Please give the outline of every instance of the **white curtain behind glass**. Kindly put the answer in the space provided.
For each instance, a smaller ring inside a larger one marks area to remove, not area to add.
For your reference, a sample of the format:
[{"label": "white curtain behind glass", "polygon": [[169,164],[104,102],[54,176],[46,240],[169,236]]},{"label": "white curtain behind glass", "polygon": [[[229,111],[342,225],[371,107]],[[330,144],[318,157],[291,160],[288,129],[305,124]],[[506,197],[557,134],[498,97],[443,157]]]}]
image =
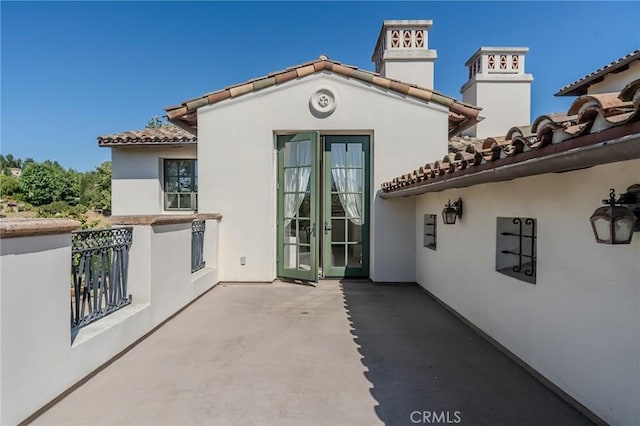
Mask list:
[{"label": "white curtain behind glass", "polygon": [[[340,201],[350,221],[356,225],[363,225],[364,222],[362,206],[362,186],[360,169],[332,168],[332,176],[338,190]],[[339,144],[336,148],[331,150],[332,160],[333,164],[344,166],[346,165],[346,154],[345,145]]]},{"label": "white curtain behind glass", "polygon": [[298,158],[297,165],[306,165],[306,167],[300,167],[296,169],[285,169],[284,180],[285,192],[296,192],[296,194],[285,194],[284,199],[284,209],[285,217],[290,217],[285,222],[285,228],[291,222],[290,218],[294,216],[299,209],[304,197],[311,173],[311,141],[302,141],[297,144]]}]

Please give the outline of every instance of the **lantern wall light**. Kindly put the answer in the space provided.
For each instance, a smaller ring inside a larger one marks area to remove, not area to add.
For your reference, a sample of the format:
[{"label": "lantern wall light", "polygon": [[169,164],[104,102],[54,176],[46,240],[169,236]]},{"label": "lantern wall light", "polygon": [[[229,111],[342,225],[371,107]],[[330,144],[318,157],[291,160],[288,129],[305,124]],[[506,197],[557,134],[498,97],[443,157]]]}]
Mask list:
[{"label": "lantern wall light", "polygon": [[595,210],[590,219],[594,235],[597,243],[610,244],[630,244],[634,232],[640,232],[640,184],[634,184],[627,188],[627,192],[622,194],[616,199],[615,189],[610,189],[609,200],[602,200],[602,203],[606,205]]},{"label": "lantern wall light", "polygon": [[463,206],[462,199],[458,197],[458,200],[451,203],[451,200],[449,200],[442,212],[442,215],[444,224],[455,224],[457,217],[462,217],[463,210]]}]

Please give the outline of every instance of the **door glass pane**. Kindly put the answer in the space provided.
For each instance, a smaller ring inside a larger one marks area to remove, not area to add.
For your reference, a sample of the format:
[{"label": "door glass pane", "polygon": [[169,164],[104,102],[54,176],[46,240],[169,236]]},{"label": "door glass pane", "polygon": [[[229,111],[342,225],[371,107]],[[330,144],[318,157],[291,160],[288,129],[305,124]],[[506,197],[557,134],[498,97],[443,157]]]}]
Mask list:
[{"label": "door glass pane", "polygon": [[362,192],[362,185],[363,181],[362,176],[362,169],[346,169],[346,183],[344,192]]},{"label": "door glass pane", "polygon": [[331,219],[332,227],[332,231],[331,235],[332,239],[332,242],[345,242],[345,219]]},{"label": "door glass pane", "polygon": [[312,151],[311,148],[311,140],[303,140],[298,143],[298,166],[310,166],[311,164]]},{"label": "door glass pane", "polygon": [[286,142],[284,148],[284,167],[291,167],[296,165],[297,157],[296,151],[297,144],[294,142]]},{"label": "door glass pane", "polygon": [[361,243],[362,241],[362,227],[361,225],[357,225],[350,220],[348,220],[348,241],[351,242],[357,242]]},{"label": "door glass pane", "polygon": [[332,217],[345,217],[345,212],[341,202],[338,194],[332,194],[331,197],[331,213]]},{"label": "door glass pane", "polygon": [[298,217],[310,217],[311,213],[311,194],[309,193],[299,193],[298,196],[298,202],[301,198],[302,199],[298,211]]},{"label": "door glass pane", "polygon": [[302,270],[307,271],[311,270],[311,247],[307,245],[300,245],[298,248],[299,258],[298,265],[298,269]]},{"label": "door glass pane", "polygon": [[296,221],[294,220],[290,220],[289,222],[285,221],[284,236],[284,242],[286,243],[290,243],[295,242],[296,232]]},{"label": "door glass pane", "polygon": [[311,187],[311,178],[310,180],[311,167],[299,167],[298,170],[298,178],[297,176],[298,181],[296,185],[296,191],[301,192],[306,191],[310,191]]},{"label": "door glass pane", "polygon": [[294,217],[296,213],[295,206],[296,208],[297,204],[298,194],[285,194],[284,197],[284,212],[285,218]]},{"label": "door glass pane", "polygon": [[351,143],[347,145],[347,166],[352,167],[362,167],[362,145],[358,143]]},{"label": "door glass pane", "polygon": [[341,244],[335,244],[331,246],[332,266],[339,267],[345,267],[345,245]]},{"label": "door glass pane", "polygon": [[346,145],[342,143],[332,143],[331,146],[331,168],[345,167],[346,159]]},{"label": "door glass pane", "polygon": [[284,192],[298,192],[297,186],[298,188],[297,181],[297,169],[294,168],[284,169]]},{"label": "door glass pane", "polygon": [[297,249],[297,245],[284,244],[284,248],[283,257],[284,257],[283,261],[283,265],[285,269],[295,269],[296,267]]},{"label": "door glass pane", "polygon": [[310,243],[310,237],[311,231],[310,220],[299,220],[298,223],[298,229],[299,243],[308,244]]},{"label": "door glass pane", "polygon": [[356,268],[362,268],[362,245],[358,244],[356,245],[348,245],[348,258],[347,267]]}]

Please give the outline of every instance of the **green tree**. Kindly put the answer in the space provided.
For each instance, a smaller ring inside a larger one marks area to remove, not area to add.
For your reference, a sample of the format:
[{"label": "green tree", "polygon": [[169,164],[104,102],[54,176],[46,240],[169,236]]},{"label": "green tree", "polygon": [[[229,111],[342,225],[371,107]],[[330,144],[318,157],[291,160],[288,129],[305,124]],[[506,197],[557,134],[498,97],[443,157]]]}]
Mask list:
[{"label": "green tree", "polygon": [[13,195],[21,192],[20,179],[14,176],[10,175],[8,176],[4,175],[0,175],[0,196]]},{"label": "green tree", "polygon": [[111,215],[111,185],[112,171],[111,162],[107,161],[98,166],[95,171],[95,179],[92,186],[95,194],[91,200],[90,205],[94,210],[99,211],[106,215]]},{"label": "green tree", "polygon": [[163,119],[162,118],[158,116],[153,116],[147,123],[145,127],[145,128],[149,128],[153,129],[163,127],[164,123]]},{"label": "green tree", "polygon": [[80,196],[79,203],[88,206],[94,210],[101,212],[106,215],[110,215],[111,211],[111,162],[107,161],[98,166],[95,170],[83,174],[79,176],[79,181],[78,185]]},{"label": "green tree", "polygon": [[25,196],[25,200],[34,205],[38,206],[51,203],[56,199],[56,195],[61,192],[60,184],[56,179],[56,173],[52,166],[44,164],[30,163],[24,168],[21,178],[21,182],[22,190]]},{"label": "green tree", "polygon": [[55,201],[64,201],[73,205],[77,203],[77,197],[76,186],[74,182],[76,178],[75,172],[65,170],[57,163],[48,160],[42,163],[28,163],[23,170],[21,178],[21,188],[26,201],[36,206],[40,206]]},{"label": "green tree", "polygon": [[166,117],[154,116],[147,123],[145,127],[145,128],[152,129],[161,128],[174,127],[176,126],[172,123],[167,121]]},{"label": "green tree", "polygon": [[19,158],[15,158],[12,154],[8,154],[5,156],[0,154],[0,170],[3,174],[8,176],[11,175],[11,168],[22,168],[24,165],[23,160]]}]

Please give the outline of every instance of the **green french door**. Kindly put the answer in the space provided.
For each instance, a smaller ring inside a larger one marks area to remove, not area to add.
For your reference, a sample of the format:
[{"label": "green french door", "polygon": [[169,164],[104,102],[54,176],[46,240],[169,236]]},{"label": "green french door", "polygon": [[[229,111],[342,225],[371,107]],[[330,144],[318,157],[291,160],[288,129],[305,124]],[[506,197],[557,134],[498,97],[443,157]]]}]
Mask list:
[{"label": "green french door", "polygon": [[369,136],[324,136],[323,161],[324,166],[323,179],[323,274],[326,277],[369,277],[369,271],[369,154]]},{"label": "green french door", "polygon": [[316,132],[277,136],[278,162],[278,180],[277,189],[278,201],[277,224],[277,271],[279,277],[316,283],[321,273],[323,277],[369,277],[369,136],[320,136]]},{"label": "green french door", "polygon": [[277,187],[278,199],[278,239],[277,268],[279,277],[312,282],[318,282],[318,264],[319,250],[317,225],[319,213],[318,192],[318,175],[319,139],[317,132],[292,135],[278,136],[278,183]]}]

